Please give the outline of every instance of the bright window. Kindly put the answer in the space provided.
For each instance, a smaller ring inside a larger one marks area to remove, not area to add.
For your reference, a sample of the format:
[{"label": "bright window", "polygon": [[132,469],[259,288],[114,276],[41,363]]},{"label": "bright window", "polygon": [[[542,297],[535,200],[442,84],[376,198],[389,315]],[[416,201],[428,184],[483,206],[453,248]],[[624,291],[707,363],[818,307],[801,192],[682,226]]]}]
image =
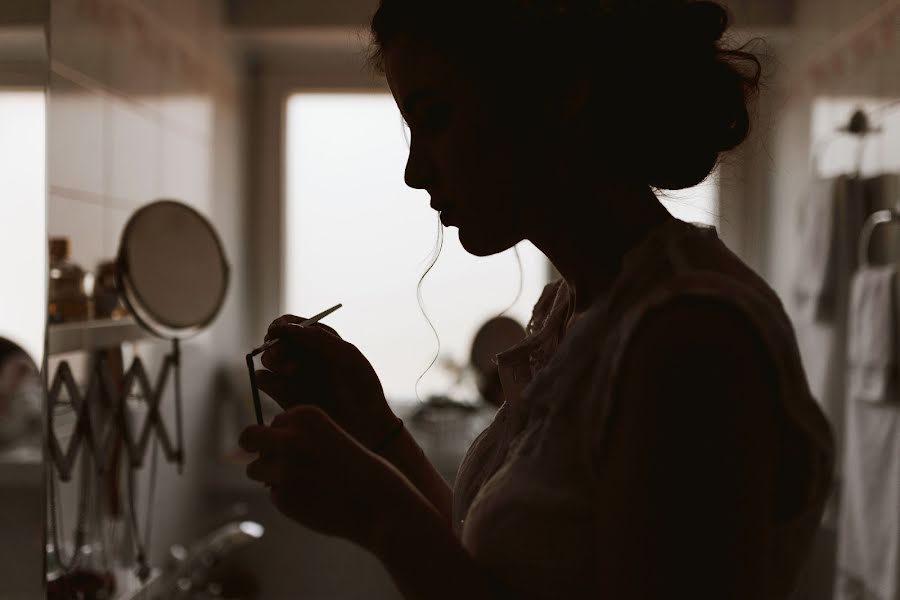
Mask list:
[{"label": "bright window", "polygon": [[[418,306],[416,287],[436,241],[438,222],[426,192],[408,189],[403,180],[408,151],[401,118],[392,98],[388,94],[338,93],[300,93],[288,98],[287,109],[284,311],[307,317],[340,302],[345,307],[326,320],[372,360],[391,402],[402,403],[416,400],[416,381],[433,360],[438,342]],[[424,304],[441,342],[441,359],[419,383],[419,397],[445,393],[453,387],[454,377],[440,365],[446,358],[458,364],[467,362],[472,338],[480,325],[509,306],[516,294],[519,278],[513,251],[487,258],[472,257],[460,245],[456,228],[444,229],[444,247],[439,260],[422,285]],[[665,193],[664,205],[680,219],[717,225],[717,180],[713,178],[691,190]],[[523,266],[522,297],[507,314],[525,324],[548,276],[548,261],[530,242],[519,246]]]},{"label": "bright window", "polygon": [[42,91],[20,91],[0,90],[0,191],[0,271],[4,293],[0,295],[0,335],[19,343],[38,364],[42,358],[46,310],[46,248],[45,139],[45,99]]},{"label": "bright window", "polygon": [[[416,381],[434,359],[438,342],[419,308],[416,289],[438,234],[437,214],[429,207],[428,193],[407,188],[403,178],[408,151],[399,112],[388,94],[297,94],[288,99],[287,114],[284,310],[307,317],[340,302],[345,306],[326,320],[371,360],[383,383],[387,397],[396,404],[416,401]],[[454,228],[444,229],[444,245],[440,258],[421,288],[426,311],[439,335],[442,357],[459,364],[467,362],[472,339],[480,325],[509,306],[516,295],[520,275],[513,251],[482,259],[467,254],[460,244]],[[507,314],[525,324],[547,278],[547,260],[531,243],[520,244],[524,275],[522,297]],[[421,398],[450,392],[455,380],[450,371],[437,364],[423,378],[417,389]]]}]

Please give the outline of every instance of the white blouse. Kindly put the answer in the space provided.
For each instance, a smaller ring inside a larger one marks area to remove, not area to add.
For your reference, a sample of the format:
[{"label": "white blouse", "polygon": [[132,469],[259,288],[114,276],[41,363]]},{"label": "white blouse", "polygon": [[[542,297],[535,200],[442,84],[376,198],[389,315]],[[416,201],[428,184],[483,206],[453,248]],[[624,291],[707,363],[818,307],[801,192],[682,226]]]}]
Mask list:
[{"label": "white blouse", "polygon": [[572,292],[562,279],[548,285],[535,307],[525,341],[496,357],[506,401],[490,425],[472,444],[459,470],[454,491],[454,517],[457,533],[472,556],[520,598],[604,598],[594,549],[601,535],[593,523],[602,490],[593,471],[613,399],[611,391],[629,337],[648,309],[686,295],[718,298],[741,310],[760,333],[779,368],[779,402],[793,439],[788,441],[806,476],[799,509],[772,522],[763,599],[778,600],[789,597],[816,530],[831,483],[833,444],[829,427],[809,390],[791,324],[774,292],[721,242],[714,228],[689,224],[673,219],[658,227],[626,256],[621,273],[608,293],[575,319]]}]

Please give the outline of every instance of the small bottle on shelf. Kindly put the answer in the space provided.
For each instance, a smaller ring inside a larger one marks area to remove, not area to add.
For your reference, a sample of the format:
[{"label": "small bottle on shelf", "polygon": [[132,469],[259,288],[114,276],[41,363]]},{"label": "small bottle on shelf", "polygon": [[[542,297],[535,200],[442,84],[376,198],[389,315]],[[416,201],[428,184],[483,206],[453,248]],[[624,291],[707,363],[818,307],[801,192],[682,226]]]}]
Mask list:
[{"label": "small bottle on shelf", "polygon": [[50,268],[49,273],[48,300],[48,319],[50,323],[59,323],[83,321],[92,318],[90,295],[85,287],[92,287],[93,276],[85,273],[83,269],[70,261],[71,251],[71,244],[68,238],[51,238],[49,245]]},{"label": "small bottle on shelf", "polygon": [[93,295],[96,319],[120,319],[127,316],[127,311],[122,301],[118,291],[116,279],[116,263],[112,261],[106,261],[99,265],[95,281]]}]

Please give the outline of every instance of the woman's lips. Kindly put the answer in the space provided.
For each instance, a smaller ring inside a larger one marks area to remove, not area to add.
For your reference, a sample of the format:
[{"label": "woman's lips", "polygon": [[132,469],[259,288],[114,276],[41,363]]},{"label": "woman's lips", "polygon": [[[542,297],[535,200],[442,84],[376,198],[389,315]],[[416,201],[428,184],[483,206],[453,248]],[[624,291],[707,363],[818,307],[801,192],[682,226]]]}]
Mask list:
[{"label": "woman's lips", "polygon": [[453,214],[449,212],[445,210],[440,212],[440,220],[445,226],[449,226],[456,225],[456,222]]},{"label": "woman's lips", "polygon": [[447,227],[456,223],[455,215],[448,207],[433,201],[431,204],[431,208],[439,213],[441,222]]}]

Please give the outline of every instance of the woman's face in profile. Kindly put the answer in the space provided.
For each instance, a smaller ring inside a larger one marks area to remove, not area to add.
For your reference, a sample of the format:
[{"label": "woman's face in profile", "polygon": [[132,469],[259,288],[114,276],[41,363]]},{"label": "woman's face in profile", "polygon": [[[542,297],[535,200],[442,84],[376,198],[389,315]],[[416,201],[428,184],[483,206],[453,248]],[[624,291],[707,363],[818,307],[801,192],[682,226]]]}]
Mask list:
[{"label": "woman's face in profile", "polygon": [[388,84],[410,130],[410,153],[405,175],[406,183],[411,187],[425,190],[430,194],[432,208],[439,211],[445,225],[458,227],[461,243],[468,252],[477,256],[488,256],[506,250],[525,238],[527,233],[525,225],[530,199],[524,191],[530,187],[523,159],[523,144],[517,138],[516,128],[501,124],[487,107],[496,106],[456,64],[429,46],[410,38],[398,38],[385,50],[385,65]]}]

